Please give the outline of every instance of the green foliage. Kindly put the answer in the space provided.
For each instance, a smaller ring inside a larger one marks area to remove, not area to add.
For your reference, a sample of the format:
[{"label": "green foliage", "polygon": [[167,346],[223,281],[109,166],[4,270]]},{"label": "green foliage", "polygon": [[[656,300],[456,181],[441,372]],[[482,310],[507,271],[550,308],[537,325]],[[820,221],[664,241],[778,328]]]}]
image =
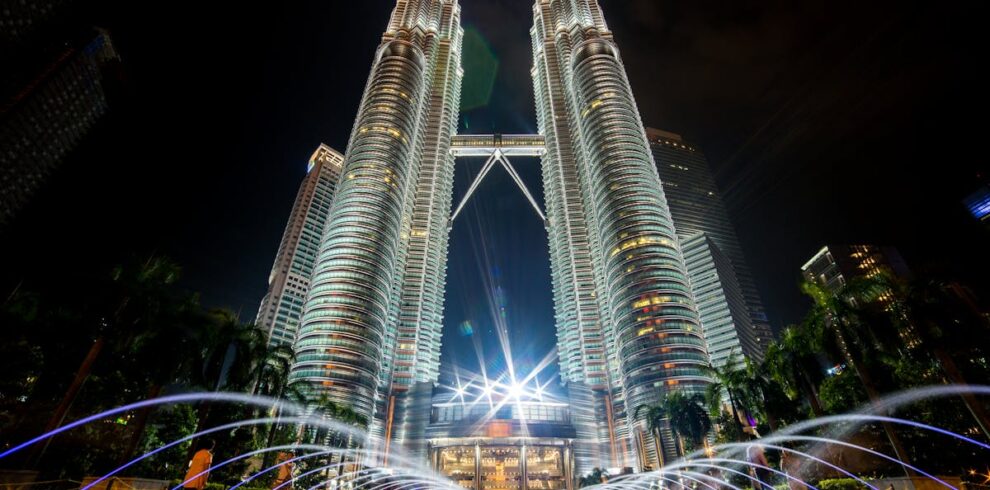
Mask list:
[{"label": "green foliage", "polygon": [[[208,481],[204,490],[227,490],[229,486],[222,483],[212,482]],[[270,490],[265,487],[253,487],[243,486],[237,488],[240,490]],[[174,479],[170,481],[170,488],[180,485],[184,481],[180,478]]]},{"label": "green foliage", "polygon": [[712,421],[705,407],[705,397],[697,393],[687,393],[679,391],[667,392],[659,405],[637,407],[634,416],[638,418],[643,412],[649,430],[655,435],[659,433],[664,424],[668,423],[675,436],[684,439],[684,444],[691,447],[682,448],[684,453],[702,445],[704,438],[712,431]]},{"label": "green foliage", "polygon": [[604,482],[608,479],[609,475],[606,470],[596,467],[588,474],[580,477],[578,486],[581,488],[600,484]]},{"label": "green foliage", "polygon": [[823,408],[827,412],[833,414],[840,414],[854,410],[866,403],[867,397],[856,375],[848,370],[841,373],[825,379],[820,388],[820,396]]},{"label": "green foliage", "polygon": [[[180,269],[166,258],[155,257],[114,267],[109,273],[81,273],[57,283],[26,284],[7,294],[0,308],[0,320],[18,334],[0,348],[0,448],[42,432],[61,402],[72,408],[63,418],[69,420],[170,392],[220,390],[246,392],[257,391],[276,398],[294,397],[298,395],[286,382],[291,355],[283,349],[269,349],[264,334],[226,310],[204,311],[195,296],[176,287]],[[118,419],[90,424],[53,440],[38,464],[44,471],[40,478],[78,478],[90,474],[102,474],[142,453],[207,427],[258,417],[260,409],[220,404],[203,404],[199,407],[179,406],[157,409],[153,408],[122,414]],[[189,442],[154,456],[125,471],[128,476],[181,477],[188,461]],[[219,457],[228,457],[267,445],[268,428],[258,426],[215,434]],[[230,465],[210,477],[217,483],[238,483],[247,463]],[[35,464],[22,459],[11,464]],[[93,363],[82,362],[89,355]]]},{"label": "green foliage", "polygon": [[865,485],[851,478],[838,478],[836,479],[828,479],[818,482],[817,487],[821,490],[861,490],[867,488]]},{"label": "green foliage", "polygon": [[731,443],[745,439],[745,435],[738,421],[734,420],[731,414],[726,411],[722,411],[712,420],[717,428],[715,441],[720,444]]},{"label": "green foliage", "polygon": [[[196,427],[197,420],[194,408],[188,405],[172,405],[159,408],[155,411],[144,432],[140,452],[145,453],[192,434]],[[157,475],[181,478],[188,462],[187,456],[191,445],[190,440],[144,460],[135,469],[128,471],[128,475],[136,476],[149,475]]]}]

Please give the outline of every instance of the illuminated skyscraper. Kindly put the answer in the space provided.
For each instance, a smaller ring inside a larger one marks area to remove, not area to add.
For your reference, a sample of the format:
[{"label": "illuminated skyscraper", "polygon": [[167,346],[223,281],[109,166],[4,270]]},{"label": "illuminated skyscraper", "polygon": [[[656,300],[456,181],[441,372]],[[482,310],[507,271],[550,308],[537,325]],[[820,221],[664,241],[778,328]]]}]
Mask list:
[{"label": "illuminated skyscraper", "polygon": [[349,407],[371,420],[373,433],[389,440],[410,439],[402,408],[408,404],[404,396],[417,383],[431,383],[437,380],[453,169],[450,140],[456,128],[462,75],[460,64],[461,39],[460,8],[456,0],[398,0],[376,54],[344,159],[343,176],[327,218],[327,227],[319,250],[295,345],[296,359],[289,379],[308,388],[312,397],[326,395],[329,400]]},{"label": "illuminated skyscraper", "polygon": [[[657,446],[635,413],[636,407],[657,403],[670,390],[701,391],[708,381],[703,369],[709,362],[681,251],[647,139],[617,46],[596,0],[537,0],[534,5],[533,48],[533,74],[539,129],[547,140],[543,168],[561,369],[564,380],[592,390],[592,414],[598,428],[598,444],[583,455],[585,459],[602,461],[609,466],[658,467]],[[663,450],[669,457],[673,452],[673,439],[665,433]]]},{"label": "illuminated skyscraper", "polygon": [[[843,245],[831,244],[825,246],[800,268],[805,280],[836,294],[840,294],[849,283],[859,278],[873,278],[881,274],[888,274],[903,280],[909,279],[911,272],[897,249],[889,246],[863,245]],[[910,324],[899,327],[898,333],[905,346],[911,348],[919,346],[920,341]],[[889,307],[892,300],[892,291],[887,290],[876,298],[880,303]],[[844,350],[848,348],[844,345],[839,345]]]},{"label": "illuminated skyscraper", "polygon": [[855,277],[872,277],[884,271],[899,277],[909,277],[910,270],[896,248],[887,246],[865,245],[847,245],[831,244],[825,246],[801,267],[802,276],[808,281],[816,283],[834,293],[838,293]]},{"label": "illuminated skyscraper", "polygon": [[257,326],[267,333],[269,345],[292,345],[295,338],[325,226],[327,216],[341,172],[343,155],[322,143],[309,160],[307,172],[299,189],[268,280],[268,290],[261,303],[256,321]]},{"label": "illuminated skyscraper", "polygon": [[[736,348],[737,353],[757,361],[761,361],[773,336],[764,308],[727,211],[705,155],[695,146],[683,140],[680,135],[647,127],[647,132],[653,154],[678,234],[683,240],[703,232],[729,263],[729,267],[720,271],[723,283],[737,282],[744,299],[747,314],[732,316],[734,341],[724,338],[728,333],[723,323],[714,329],[719,338],[718,346],[713,346],[709,337],[709,351],[714,361],[720,362],[727,359],[730,349]],[[689,274],[703,276],[709,273],[704,270],[694,271],[689,260]],[[719,309],[730,309],[727,296]],[[709,301],[715,301],[709,293]]]},{"label": "illuminated skyscraper", "polygon": [[[512,175],[548,227],[561,371],[575,415],[575,459],[579,472],[599,466],[658,466],[658,447],[671,457],[676,447],[668,429],[659,445],[635,416],[636,407],[658,403],[670,390],[702,391],[708,381],[703,369],[709,362],[676,233],[619,53],[595,0],[538,0],[534,6],[533,75],[540,135],[461,136],[452,148],[462,79],[460,9],[456,0],[398,0],[374,61],[345,156],[340,183],[331,206],[294,347],[297,356],[289,379],[306,387],[311,395],[349,406],[372,421],[372,432],[387,458],[391,445],[400,443],[414,454],[424,455],[431,390],[439,375],[440,339],[455,155],[489,157],[479,180],[497,161]],[[545,216],[506,158],[519,154],[541,156],[547,211]]]}]

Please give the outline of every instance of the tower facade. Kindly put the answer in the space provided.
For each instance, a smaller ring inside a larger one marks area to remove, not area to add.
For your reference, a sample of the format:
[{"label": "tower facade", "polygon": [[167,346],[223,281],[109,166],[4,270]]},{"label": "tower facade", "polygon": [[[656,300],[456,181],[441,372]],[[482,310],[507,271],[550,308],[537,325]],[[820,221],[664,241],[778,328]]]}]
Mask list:
[{"label": "tower facade", "polygon": [[328,215],[294,349],[296,356],[289,381],[303,385],[314,399],[320,397],[348,406],[371,421],[373,435],[386,435],[386,440],[403,439],[406,422],[396,407],[412,405],[400,399],[415,383],[432,383],[437,379],[453,167],[449,141],[456,129],[462,73],[460,65],[461,38],[460,8],[456,0],[398,0],[375,56],[344,159],[340,183]]},{"label": "tower facade", "polygon": [[636,415],[637,407],[658,403],[671,390],[702,390],[708,381],[703,367],[709,362],[681,251],[661,184],[618,49],[596,0],[539,0],[534,3],[533,48],[533,76],[539,127],[547,142],[543,167],[561,371],[566,382],[583,384],[592,391],[594,417],[600,430],[597,447],[590,448],[591,457],[615,466],[656,467],[661,463],[658,452],[673,456],[673,442],[667,433],[657,445]]},{"label": "tower facade", "polygon": [[309,160],[307,172],[299,189],[268,280],[268,290],[262,300],[255,324],[266,333],[270,347],[293,344],[325,227],[327,216],[341,172],[343,155],[322,143]]},{"label": "tower facade", "polygon": [[[706,157],[700,149],[684,140],[680,135],[652,128],[647,128],[648,137],[676,229],[682,240],[703,233],[730,263],[729,269],[723,270],[721,276],[724,281],[737,283],[743,296],[747,314],[733,316],[733,330],[737,340],[729,342],[725,340],[726,331],[723,325],[715,328],[720,338],[717,346],[708,345],[714,362],[727,360],[729,344],[736,344],[738,353],[756,361],[761,361],[772,338],[772,332],[751,272],[747,263]],[[700,276],[707,274],[704,269],[696,272]],[[719,308],[729,308],[730,304],[726,303]],[[688,270],[693,277],[696,271]]]}]

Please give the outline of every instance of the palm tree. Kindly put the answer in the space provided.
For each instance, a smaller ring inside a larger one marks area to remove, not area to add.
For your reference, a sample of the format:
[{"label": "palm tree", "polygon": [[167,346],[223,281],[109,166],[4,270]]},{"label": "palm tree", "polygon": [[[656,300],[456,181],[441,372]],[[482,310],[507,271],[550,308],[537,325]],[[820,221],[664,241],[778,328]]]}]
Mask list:
[{"label": "palm tree", "polygon": [[763,364],[769,376],[781,386],[789,398],[794,399],[803,394],[810,406],[813,414],[820,417],[824,415],[818,394],[817,383],[813,378],[818,376],[817,361],[814,357],[815,345],[814,336],[810,335],[807,329],[797,325],[791,325],[782,331],[779,340],[770,344],[765,355]]},{"label": "palm tree", "polygon": [[583,476],[579,480],[579,487],[581,488],[601,484],[607,482],[609,475],[606,470],[596,467],[588,474]]},{"label": "palm tree", "polygon": [[[932,278],[921,278],[911,282],[900,281],[887,274],[882,274],[876,280],[892,292],[889,311],[894,322],[914,336],[921,346],[925,346],[937,362],[946,379],[953,384],[965,386],[969,383],[956,361],[957,353],[965,358],[967,354],[978,352],[980,356],[986,345],[979,345],[987,336],[990,327],[975,306],[970,303],[959,284]],[[960,397],[985,436],[990,440],[990,419],[983,405],[972,393],[964,392]]]},{"label": "palm tree", "polygon": [[[87,299],[87,304],[81,306],[81,321],[90,324],[96,335],[86,355],[81,362],[73,379],[53,412],[44,430],[48,432],[61,426],[70,409],[92,372],[95,365],[109,342],[126,351],[140,335],[153,327],[159,317],[168,310],[173,293],[170,289],[178,279],[180,268],[169,259],[153,256],[139,265],[119,265],[112,270],[106,283],[91,289],[97,293]],[[47,448],[47,442],[35,450],[30,459],[36,464]]]},{"label": "palm tree", "polygon": [[[705,396],[699,393],[687,393],[680,391],[675,391],[668,394],[662,402],[669,416],[671,429],[680,442],[682,455],[704,444],[705,439],[712,430],[712,421],[705,407]],[[692,444],[690,448],[685,447],[684,440]]]},{"label": "palm tree", "polygon": [[679,446],[678,451],[682,455],[687,453],[688,449],[685,444],[685,439],[691,443],[691,449],[703,444],[705,438],[712,430],[712,421],[705,407],[705,396],[699,393],[686,393],[679,391],[674,391],[666,394],[658,405],[641,405],[634,411],[634,417],[639,418],[640,414],[645,411],[645,419],[648,428],[655,438],[660,465],[663,466],[662,453],[662,429],[668,424]]},{"label": "palm tree", "polygon": [[[833,354],[841,356],[857,375],[868,397],[875,406],[879,406],[881,396],[876,382],[867,360],[880,357],[879,350],[878,332],[864,324],[861,314],[862,310],[860,304],[867,303],[874,298],[877,291],[876,284],[861,280],[853,280],[837,294],[811,282],[804,282],[801,286],[802,291],[813,299],[813,305],[806,320],[807,324],[817,332],[823,346],[830,346]],[[908,456],[899,437],[889,422],[880,423],[897,458],[905,462]],[[913,472],[905,468],[907,475],[913,477]]]},{"label": "palm tree", "polygon": [[[316,410],[313,416],[329,419],[336,422],[357,427],[366,427],[368,422],[366,418],[355,411],[350,407],[330,400],[324,393],[315,404]],[[316,444],[327,444],[332,447],[342,449],[351,447],[353,442],[353,435],[351,431],[335,430],[325,431],[319,428],[316,432]],[[342,452],[339,460],[343,462],[344,456]],[[329,463],[333,463],[333,455],[331,454]]]},{"label": "palm tree", "polygon": [[[203,327],[200,306],[194,297],[181,297],[172,303],[170,310],[160,315],[160,321],[137,338],[131,351],[132,362],[150,384],[146,398],[151,399],[159,397],[166,385],[187,381],[193,368],[193,361],[203,353],[195,340]],[[119,465],[131,459],[141,443],[149,418],[155,407],[149,406],[138,411],[133,422],[128,426],[131,433],[129,442],[120,457]]]},{"label": "palm tree", "polygon": [[795,411],[781,385],[771,375],[765,361],[757,364],[746,357],[744,370],[745,376],[743,394],[746,406],[751,408],[753,414],[765,419],[771,431],[775,433],[783,421],[795,419]]},{"label": "palm tree", "polygon": [[634,418],[640,418],[641,413],[644,413],[644,418],[647,428],[654,439],[655,448],[658,459],[658,463],[661,468],[665,466],[664,447],[662,432],[667,423],[668,415],[666,407],[662,403],[654,405],[641,405],[636,408],[634,412]]},{"label": "palm tree", "polygon": [[713,380],[706,389],[706,400],[710,415],[714,416],[721,412],[725,397],[729,398],[732,417],[741,432],[745,431],[738,412],[743,408],[741,397],[745,384],[745,372],[739,364],[736,352],[732,349],[724,365],[719,367],[710,365],[705,369]]},{"label": "palm tree", "polygon": [[[252,392],[263,382],[279,384],[275,379],[275,369],[288,363],[277,360],[280,351],[272,351],[269,347],[265,334],[252,324],[240,322],[236,314],[228,310],[214,309],[204,314],[204,330],[199,340],[202,354],[196,357],[190,384],[214,391]],[[210,422],[211,403],[201,402],[197,411],[198,422],[196,432],[206,429]],[[257,408],[252,406],[251,411],[256,414]]]}]

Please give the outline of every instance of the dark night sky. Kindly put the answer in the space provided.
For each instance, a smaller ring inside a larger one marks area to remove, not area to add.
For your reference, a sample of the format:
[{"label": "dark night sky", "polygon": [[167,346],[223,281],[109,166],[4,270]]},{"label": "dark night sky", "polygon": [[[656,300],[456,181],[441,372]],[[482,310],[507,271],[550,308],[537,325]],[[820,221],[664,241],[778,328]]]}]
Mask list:
[{"label": "dark night sky", "polygon": [[[983,145],[987,96],[979,72],[986,60],[982,33],[987,8],[976,2],[787,2],[601,0],[624,57],[645,124],[676,132],[703,148],[712,164],[775,327],[798,321],[807,305],[796,288],[799,266],[826,242],[873,242],[899,246],[910,265],[938,265],[983,288],[990,270],[990,236],[969,219],[958,201],[977,185],[976,171],[987,166]],[[254,316],[307,157],[321,141],[343,151],[373,54],[393,3],[382,1],[275,2],[260,10],[201,2],[112,2],[98,7],[91,17],[110,30],[124,63],[126,84],[111,115],[11,227],[0,233],[8,278],[30,269],[36,281],[64,280],[64,271],[115,261],[128,254],[167,253],[185,266],[185,287],[201,292],[204,303],[241,310],[244,320]],[[545,231],[510,180],[500,171],[493,173],[453,230],[449,265],[445,354],[471,366],[474,351],[456,326],[471,320],[479,343],[492,352],[492,307],[485,281],[496,278],[518,357],[540,356],[554,345]],[[528,132],[536,130],[529,69],[530,0],[462,0],[465,25],[486,40],[499,63],[489,104],[463,113],[470,132]],[[542,195],[537,160],[515,162],[533,192]],[[458,165],[456,202],[481,164],[468,161]]]}]

